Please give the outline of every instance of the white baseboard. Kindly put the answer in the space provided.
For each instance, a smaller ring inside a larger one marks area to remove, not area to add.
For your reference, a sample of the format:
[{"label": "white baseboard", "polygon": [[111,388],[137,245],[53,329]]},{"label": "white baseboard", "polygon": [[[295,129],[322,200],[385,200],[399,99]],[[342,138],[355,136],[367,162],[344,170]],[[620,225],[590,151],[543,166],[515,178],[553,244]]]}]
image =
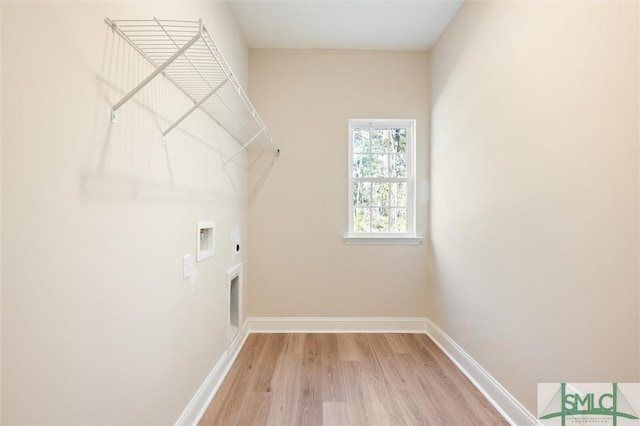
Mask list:
[{"label": "white baseboard", "polygon": [[497,381],[485,370],[449,336],[429,319],[422,317],[297,317],[249,317],[245,323],[238,337],[213,368],[177,421],[175,425],[196,425],[202,416],[228,372],[249,334],[254,333],[319,333],[323,332],[334,333],[414,333],[427,334],[505,418],[511,425],[539,425],[538,420]]},{"label": "white baseboard", "polygon": [[443,351],[487,399],[505,418],[512,425],[539,425],[538,419],[534,416],[515,398],[495,379],[485,370],[449,336],[429,319],[426,319],[427,325],[427,334]]},{"label": "white baseboard", "polygon": [[247,320],[250,333],[333,333],[338,332],[347,333],[351,332],[364,333],[426,333],[426,318],[414,317],[292,317],[279,318],[275,317],[251,317]]},{"label": "white baseboard", "polygon": [[175,424],[178,425],[197,425],[229,371],[246,340],[249,334],[246,321],[227,351],[225,351],[208,375],[178,419]]}]

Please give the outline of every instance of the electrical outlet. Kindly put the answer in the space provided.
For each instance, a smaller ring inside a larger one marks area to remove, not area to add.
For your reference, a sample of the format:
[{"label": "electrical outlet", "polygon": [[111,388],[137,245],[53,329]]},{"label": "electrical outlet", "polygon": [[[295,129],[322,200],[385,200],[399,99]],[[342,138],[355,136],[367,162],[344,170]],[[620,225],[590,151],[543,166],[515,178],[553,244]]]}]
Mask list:
[{"label": "electrical outlet", "polygon": [[183,256],[183,279],[187,279],[187,278],[191,277],[192,273],[193,262],[192,261],[192,256],[189,254],[187,254]]},{"label": "electrical outlet", "polygon": [[231,233],[231,260],[232,262],[236,260],[240,254],[241,248],[241,239],[240,228],[236,226],[236,227],[232,228]]}]

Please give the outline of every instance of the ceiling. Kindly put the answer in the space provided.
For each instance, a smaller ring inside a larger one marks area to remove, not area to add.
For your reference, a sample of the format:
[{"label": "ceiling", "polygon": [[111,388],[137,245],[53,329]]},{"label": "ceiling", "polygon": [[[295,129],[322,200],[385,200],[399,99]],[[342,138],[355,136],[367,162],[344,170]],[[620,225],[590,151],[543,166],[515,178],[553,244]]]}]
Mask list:
[{"label": "ceiling", "polygon": [[427,50],[432,47],[457,11],[463,0],[325,0],[257,0],[251,1],[235,0],[231,4],[249,47],[264,49],[368,49],[391,50]]}]

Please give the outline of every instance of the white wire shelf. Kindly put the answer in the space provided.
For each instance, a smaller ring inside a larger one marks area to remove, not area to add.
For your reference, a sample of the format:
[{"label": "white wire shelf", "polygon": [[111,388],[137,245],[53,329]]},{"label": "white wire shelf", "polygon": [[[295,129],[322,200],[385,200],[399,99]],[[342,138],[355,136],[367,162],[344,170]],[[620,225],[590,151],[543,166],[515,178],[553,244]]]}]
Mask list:
[{"label": "white wire shelf", "polygon": [[106,23],[155,68],[149,75],[112,107],[111,120],[117,122],[117,111],[158,75],[162,75],[193,102],[193,106],[161,132],[163,139],[194,111],[200,110],[221,126],[234,139],[241,145],[238,151],[225,160],[226,164],[257,140],[261,140],[260,149],[273,149],[278,156],[280,151],[262,120],[232,72],[219,49],[201,21],[159,20],[155,18],[151,20],[115,20],[105,19]]}]

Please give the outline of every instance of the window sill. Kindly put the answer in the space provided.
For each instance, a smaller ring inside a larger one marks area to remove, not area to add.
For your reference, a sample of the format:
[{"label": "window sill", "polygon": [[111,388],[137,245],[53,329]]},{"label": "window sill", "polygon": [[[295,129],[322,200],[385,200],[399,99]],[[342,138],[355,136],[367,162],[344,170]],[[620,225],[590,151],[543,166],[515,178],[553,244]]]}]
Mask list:
[{"label": "window sill", "polygon": [[414,237],[394,236],[390,237],[364,236],[345,236],[344,241],[345,245],[419,245],[423,243],[423,237]]}]

